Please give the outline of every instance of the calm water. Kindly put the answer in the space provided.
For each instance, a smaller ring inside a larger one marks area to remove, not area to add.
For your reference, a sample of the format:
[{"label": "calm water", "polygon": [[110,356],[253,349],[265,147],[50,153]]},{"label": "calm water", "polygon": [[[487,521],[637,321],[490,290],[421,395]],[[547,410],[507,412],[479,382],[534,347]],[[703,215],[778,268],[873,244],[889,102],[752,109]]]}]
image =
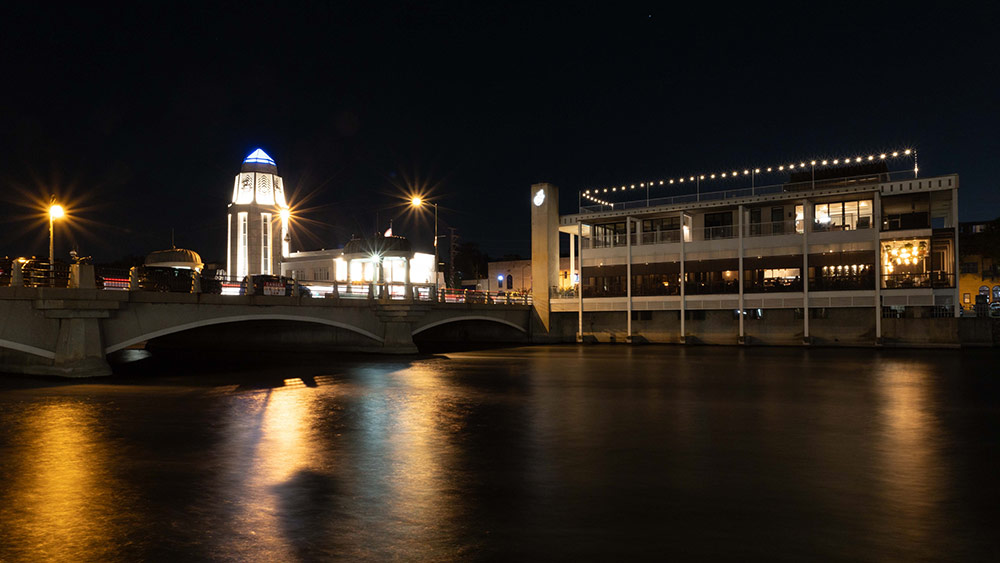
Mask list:
[{"label": "calm water", "polygon": [[131,364],[127,374],[95,383],[0,378],[0,560],[358,560],[716,559],[825,560],[1000,560],[1000,372],[997,352],[762,349],[598,346],[518,348],[407,359],[312,357],[285,364],[258,358],[236,367],[193,359],[147,360]]}]

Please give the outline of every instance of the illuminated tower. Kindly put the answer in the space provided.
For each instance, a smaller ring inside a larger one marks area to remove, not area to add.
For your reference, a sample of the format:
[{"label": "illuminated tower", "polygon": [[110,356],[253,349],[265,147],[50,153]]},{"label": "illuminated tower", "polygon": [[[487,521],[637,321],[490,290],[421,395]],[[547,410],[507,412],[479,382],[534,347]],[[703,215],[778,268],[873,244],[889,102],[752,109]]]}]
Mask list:
[{"label": "illuminated tower", "polygon": [[278,176],[275,161],[261,149],[257,149],[244,159],[240,173],[236,176],[231,203],[228,205],[227,222],[227,275],[241,278],[247,275],[262,274],[280,274],[279,256],[287,256],[289,248],[285,238],[288,232],[288,206],[285,199],[282,178]]}]

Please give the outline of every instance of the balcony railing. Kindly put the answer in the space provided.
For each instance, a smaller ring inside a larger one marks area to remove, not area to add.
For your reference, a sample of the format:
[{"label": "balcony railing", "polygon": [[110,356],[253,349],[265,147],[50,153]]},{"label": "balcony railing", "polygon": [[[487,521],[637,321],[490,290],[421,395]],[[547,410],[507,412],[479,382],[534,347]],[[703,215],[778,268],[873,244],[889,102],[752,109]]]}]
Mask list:
[{"label": "balcony railing", "polygon": [[801,292],[803,288],[801,279],[786,279],[777,278],[773,279],[764,279],[763,281],[749,280],[744,280],[744,293],[769,293],[792,292]]},{"label": "balcony railing", "polygon": [[847,276],[822,276],[810,278],[809,283],[809,287],[810,291],[845,291],[874,290],[874,274],[867,275]]},{"label": "balcony railing", "polygon": [[751,237],[768,236],[772,236],[788,234],[796,234],[795,221],[790,220],[786,221],[750,223],[746,225],[745,236]]},{"label": "balcony railing", "polygon": [[[633,209],[638,209],[669,205],[707,201],[714,201],[783,193],[799,193],[806,198],[810,190],[817,188],[867,186],[913,176],[912,170],[900,170],[876,175],[868,174],[831,180],[823,180],[755,186],[725,190],[703,191],[707,188],[703,184],[700,192],[664,197],[646,198],[629,201],[614,202],[610,205],[580,205],[579,213],[594,213]],[[634,191],[623,192],[632,195],[643,193]],[[662,190],[666,187],[652,187],[652,190]],[[612,194],[601,193],[601,197],[606,198]],[[695,186],[689,185],[689,189]]]},{"label": "balcony railing", "polygon": [[908,273],[888,274],[882,275],[882,287],[886,289],[929,288],[947,288],[954,287],[954,274],[942,272],[933,271],[924,273]]}]

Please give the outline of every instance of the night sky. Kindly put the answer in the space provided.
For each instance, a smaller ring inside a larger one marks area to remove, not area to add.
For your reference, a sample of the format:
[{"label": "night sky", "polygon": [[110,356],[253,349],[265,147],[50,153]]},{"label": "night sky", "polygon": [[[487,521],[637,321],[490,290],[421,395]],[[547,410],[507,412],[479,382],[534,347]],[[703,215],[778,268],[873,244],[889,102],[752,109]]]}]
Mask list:
[{"label": "night sky", "polygon": [[[560,186],[562,213],[576,210],[578,190],[642,180],[908,148],[919,149],[921,175],[959,173],[961,220],[986,220],[1000,215],[997,173],[1000,86],[995,13],[922,11],[913,7],[876,9],[835,3],[763,10],[758,6],[737,10],[716,2],[680,11],[664,1],[641,7],[579,2],[555,8],[498,4],[373,3],[287,5],[234,3],[208,8],[200,4],[154,3],[141,7],[8,5],[0,23],[4,84],[0,96],[0,255],[47,254],[47,225],[39,210],[52,192],[67,204],[72,220],[57,227],[57,256],[74,246],[100,263],[168,247],[173,228],[177,246],[197,249],[208,262],[225,256],[225,212],[242,159],[258,146],[274,158],[299,215],[294,248],[340,247],[351,235],[372,232],[378,211],[384,230],[407,189],[418,188],[439,202],[442,231],[454,226],[464,242],[476,242],[493,256],[529,253],[529,185],[544,180]],[[393,229],[430,249],[430,217],[402,216]]]}]

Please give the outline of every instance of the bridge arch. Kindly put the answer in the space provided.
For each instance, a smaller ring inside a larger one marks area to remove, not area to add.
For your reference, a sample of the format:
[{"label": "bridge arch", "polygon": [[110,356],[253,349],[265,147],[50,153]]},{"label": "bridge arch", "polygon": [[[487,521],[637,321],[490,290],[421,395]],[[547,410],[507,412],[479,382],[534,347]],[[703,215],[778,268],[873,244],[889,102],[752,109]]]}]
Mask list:
[{"label": "bridge arch", "polygon": [[260,320],[285,320],[331,326],[351,331],[369,338],[379,343],[384,343],[384,338],[368,331],[349,324],[322,318],[282,314],[250,314],[242,315],[204,319],[192,322],[180,324],[153,331],[110,345],[105,348],[105,355],[125,348],[129,346],[155,338],[193,329],[220,324]]},{"label": "bridge arch", "polygon": [[415,335],[432,328],[446,324],[464,321],[488,321],[510,326],[525,334],[528,332],[526,328],[508,320],[496,317],[480,315],[468,315],[462,316],[452,317],[428,323],[417,328],[412,331],[411,335]]},{"label": "bridge arch", "polygon": [[4,339],[0,339],[0,348],[4,348],[21,352],[45,358],[50,360],[55,358],[55,352],[29,345]]}]

